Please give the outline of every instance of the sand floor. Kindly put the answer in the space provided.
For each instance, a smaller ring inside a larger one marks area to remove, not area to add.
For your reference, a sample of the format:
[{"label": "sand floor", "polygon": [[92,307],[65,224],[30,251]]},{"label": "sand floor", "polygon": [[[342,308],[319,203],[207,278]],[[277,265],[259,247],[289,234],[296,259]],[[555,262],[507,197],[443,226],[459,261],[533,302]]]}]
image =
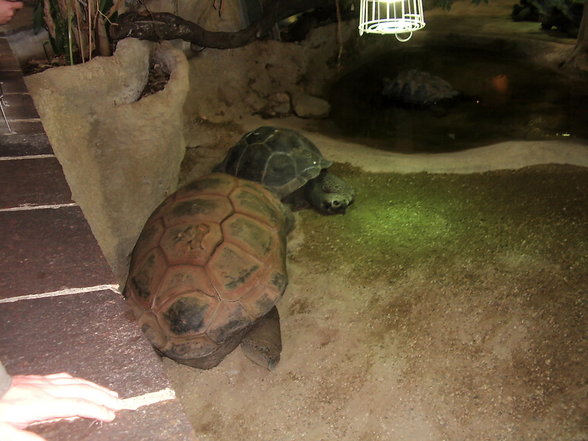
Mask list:
[{"label": "sand floor", "polygon": [[[238,348],[216,368],[203,372],[165,360],[165,365],[200,440],[346,440],[578,440],[587,439],[586,310],[588,279],[588,168],[569,165],[553,165],[463,174],[388,172],[375,173],[339,162],[332,169],[353,183],[358,192],[357,202],[345,216],[322,216],[308,209],[297,213],[297,225],[289,240],[289,287],[279,304],[284,348],[279,366],[271,373],[249,362]],[[586,159],[587,149],[576,151],[580,162]]]},{"label": "sand floor", "polygon": [[[581,142],[547,141],[514,141],[456,153],[403,155],[369,148],[319,133],[312,122],[285,118],[270,123],[299,129],[317,144],[325,156],[337,162],[332,168],[357,188],[357,201],[347,214],[327,217],[306,209],[296,213],[297,226],[289,238],[289,285],[279,305],[284,346],[280,363],[272,373],[249,362],[238,348],[213,370],[201,371],[163,360],[200,441],[285,441],[306,439],[314,441],[405,441],[557,440],[578,441],[588,439],[587,333],[586,314],[588,283],[588,147]],[[243,132],[269,122],[246,118],[240,122]],[[214,165],[221,152],[207,160]]]}]

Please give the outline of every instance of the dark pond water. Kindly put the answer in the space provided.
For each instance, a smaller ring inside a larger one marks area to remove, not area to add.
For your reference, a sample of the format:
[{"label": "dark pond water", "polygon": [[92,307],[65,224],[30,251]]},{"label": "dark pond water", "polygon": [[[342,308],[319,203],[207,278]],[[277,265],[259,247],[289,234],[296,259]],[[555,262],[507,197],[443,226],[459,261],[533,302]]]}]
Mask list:
[{"label": "dark pond water", "polygon": [[[332,86],[329,98],[332,107],[331,118],[322,129],[334,136],[340,136],[383,149],[402,152],[443,152],[461,150],[509,140],[538,140],[571,139],[588,143],[588,82],[571,80],[552,71],[499,54],[455,48],[433,49],[408,48],[404,50],[397,50],[379,58],[342,78]],[[466,97],[443,111],[401,107],[382,98],[383,78],[393,78],[404,69],[419,69],[443,78]]]}]

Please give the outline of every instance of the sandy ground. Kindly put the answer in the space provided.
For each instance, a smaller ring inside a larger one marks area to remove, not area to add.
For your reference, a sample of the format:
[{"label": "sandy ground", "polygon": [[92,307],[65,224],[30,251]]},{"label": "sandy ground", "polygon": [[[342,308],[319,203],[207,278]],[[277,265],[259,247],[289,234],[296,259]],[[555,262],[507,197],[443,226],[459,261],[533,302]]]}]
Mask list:
[{"label": "sandy ground", "polygon": [[[432,155],[401,155],[326,137],[309,122],[283,118],[278,125],[294,127],[309,136],[335,164],[333,170],[351,182],[358,191],[357,202],[344,216],[322,216],[310,210],[298,211],[296,227],[289,240],[289,286],[279,305],[284,345],[281,362],[273,373],[250,363],[238,348],[213,370],[201,371],[163,360],[200,441],[288,441],[293,440],[336,441],[588,440],[588,408],[586,318],[588,275],[588,149],[585,144],[570,142],[510,142],[457,153]],[[249,130],[269,121],[244,119],[232,132]],[[201,150],[199,158],[201,170],[218,161],[221,151],[203,159]]]},{"label": "sandy ground", "polygon": [[[315,131],[312,123],[283,118],[279,125],[293,127],[308,135],[336,165],[332,168],[357,188],[357,201],[345,216],[323,216],[309,210],[298,211],[296,227],[289,239],[289,286],[278,306],[281,316],[283,343],[282,361],[272,373],[249,362],[238,348],[213,370],[201,371],[163,360],[200,441],[285,441],[307,439],[312,441],[551,440],[579,441],[588,439],[588,413],[586,305],[588,281],[588,146],[571,142],[510,142],[458,153],[431,155],[401,155],[329,138]],[[261,125],[258,119],[244,119],[239,126],[219,131],[219,140]],[[200,151],[200,169],[186,168],[196,174],[219,161],[222,151],[205,158]],[[489,17],[504,17],[506,0],[490,0]],[[460,22],[468,26],[469,2],[456,4],[452,12],[467,16]],[[500,32],[504,20],[487,20],[488,32]]]},{"label": "sandy ground", "polygon": [[[547,143],[539,151],[534,143],[511,143],[509,150],[502,144],[448,155],[446,162],[453,165],[452,173],[413,172],[414,163],[423,169],[445,161],[420,154],[405,159],[410,166],[400,167],[402,159],[384,161],[359,148],[351,164],[337,163],[332,169],[353,183],[358,192],[357,202],[346,215],[326,217],[309,210],[298,211],[296,228],[289,239],[289,286],[279,305],[284,347],[279,367],[272,373],[250,363],[238,349],[211,371],[199,371],[164,360],[171,378],[200,440],[348,440],[587,440],[586,309],[588,278],[588,168],[569,165],[533,166],[510,171],[498,170],[505,154],[518,165],[541,163],[545,150],[558,152],[573,164],[588,161],[586,145]],[[323,139],[322,148],[333,152],[338,141]],[[483,165],[494,171],[479,172]]]}]

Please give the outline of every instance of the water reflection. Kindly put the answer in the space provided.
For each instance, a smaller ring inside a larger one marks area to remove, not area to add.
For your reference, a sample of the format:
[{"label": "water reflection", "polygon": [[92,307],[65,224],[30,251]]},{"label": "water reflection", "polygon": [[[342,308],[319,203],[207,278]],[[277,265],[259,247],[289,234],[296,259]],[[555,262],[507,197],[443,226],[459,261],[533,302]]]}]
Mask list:
[{"label": "water reflection", "polygon": [[[388,54],[348,75],[333,85],[329,99],[332,106],[331,120],[325,124],[324,130],[335,136],[344,136],[382,149],[406,152],[439,152],[460,150],[507,140],[548,140],[570,138],[581,141],[588,140],[588,83],[569,79],[556,73],[504,55],[456,48],[434,49],[410,48]],[[385,78],[393,78],[405,69],[418,69],[443,78],[462,93],[462,97],[441,112],[433,107],[423,108],[397,105],[386,100],[382,94]]]}]

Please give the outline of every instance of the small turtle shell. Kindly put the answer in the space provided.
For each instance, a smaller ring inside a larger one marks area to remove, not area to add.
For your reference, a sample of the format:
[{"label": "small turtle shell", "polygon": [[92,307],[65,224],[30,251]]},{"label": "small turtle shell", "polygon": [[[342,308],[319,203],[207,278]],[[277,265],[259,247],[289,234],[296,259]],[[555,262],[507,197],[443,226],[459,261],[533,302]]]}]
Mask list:
[{"label": "small turtle shell", "polygon": [[244,135],[238,143],[230,149],[223,163],[219,166],[219,170],[231,175],[261,183],[274,192],[281,199],[305,185],[308,181],[317,177],[322,170],[331,166],[332,162],[324,158],[316,146],[307,138],[293,130],[268,126],[263,126]]}]

